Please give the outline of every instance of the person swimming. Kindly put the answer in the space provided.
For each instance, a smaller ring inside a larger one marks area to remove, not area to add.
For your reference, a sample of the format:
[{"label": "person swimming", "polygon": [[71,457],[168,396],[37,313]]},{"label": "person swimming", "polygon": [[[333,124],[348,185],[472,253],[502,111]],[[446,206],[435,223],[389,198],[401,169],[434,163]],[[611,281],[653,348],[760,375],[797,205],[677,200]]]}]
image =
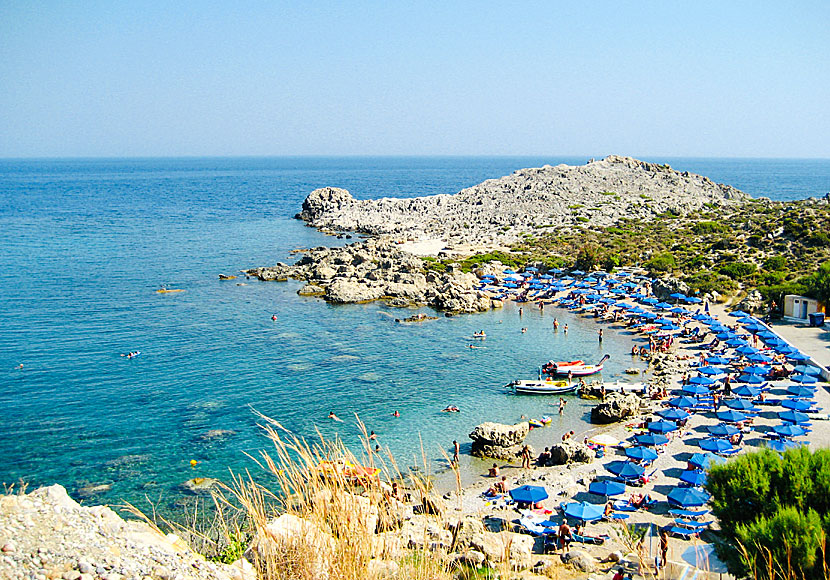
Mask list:
[{"label": "person swimming", "polygon": [[342,422],[342,419],[339,418],[334,412],[335,411],[330,411],[329,415],[328,413],[328,418],[333,420]]}]

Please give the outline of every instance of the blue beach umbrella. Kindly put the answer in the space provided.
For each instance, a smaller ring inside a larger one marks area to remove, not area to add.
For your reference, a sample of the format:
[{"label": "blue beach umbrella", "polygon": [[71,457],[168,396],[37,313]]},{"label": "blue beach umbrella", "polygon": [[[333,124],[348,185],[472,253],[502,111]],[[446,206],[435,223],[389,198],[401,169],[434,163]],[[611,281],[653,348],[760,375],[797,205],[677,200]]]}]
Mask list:
[{"label": "blue beach umbrella", "polygon": [[778,417],[783,421],[795,424],[801,424],[809,422],[809,417],[805,414],[801,412],[797,411],[790,410],[784,412],[778,413]]},{"label": "blue beach umbrella", "polygon": [[753,364],[744,368],[743,371],[744,374],[765,375],[769,373],[770,369],[768,366],[758,365]]},{"label": "blue beach umbrella", "polygon": [[689,418],[690,414],[687,412],[677,408],[668,408],[656,412],[656,414],[664,419],[672,421],[678,421]]},{"label": "blue beach umbrella", "polygon": [[739,347],[748,346],[748,343],[742,339],[738,338],[733,338],[726,341],[726,345],[730,347]]},{"label": "blue beach umbrella", "polygon": [[795,399],[787,399],[782,402],[781,406],[787,409],[804,412],[810,410],[812,407],[811,403],[803,400]]},{"label": "blue beach umbrella", "polygon": [[654,433],[646,433],[648,434],[636,435],[634,438],[636,442],[640,445],[647,446],[654,446],[663,445],[668,443],[668,439],[665,435]]},{"label": "blue beach umbrella", "polygon": [[575,276],[582,276],[586,273],[585,272],[577,269],[578,270],[572,270],[570,273]]},{"label": "blue beach umbrella", "polygon": [[632,463],[629,461],[614,461],[607,464],[605,467],[608,471],[623,479],[633,479],[638,478],[644,474],[645,470],[642,466]]},{"label": "blue beach umbrella", "polygon": [[688,297],[684,300],[688,303],[693,304],[699,304],[703,302],[704,301],[700,298],[696,297]]},{"label": "blue beach umbrella", "polygon": [[744,355],[749,355],[758,354],[759,350],[751,346],[745,344],[745,345],[739,347],[735,349],[737,353]]},{"label": "blue beach umbrella", "polygon": [[731,425],[725,424],[718,424],[714,425],[707,426],[708,431],[715,437],[731,437],[741,432],[735,427]]},{"label": "blue beach umbrella", "polygon": [[534,504],[548,498],[548,494],[545,488],[540,486],[523,485],[509,491],[510,495],[513,500],[517,502]]},{"label": "blue beach umbrella", "polygon": [[794,373],[804,374],[816,376],[820,375],[821,371],[819,368],[811,365],[798,365],[793,369]]},{"label": "blue beach umbrella", "polygon": [[796,385],[792,385],[787,388],[787,393],[797,397],[810,398],[814,397],[816,393],[813,388]]},{"label": "blue beach umbrella", "polygon": [[667,433],[672,432],[678,429],[677,424],[671,421],[660,420],[649,423],[648,428],[649,431],[655,433]]},{"label": "blue beach umbrella", "polygon": [[689,384],[704,385],[712,385],[716,382],[712,379],[704,376],[697,376],[689,378]]},{"label": "blue beach umbrella", "polygon": [[650,320],[654,321],[657,317],[656,313],[650,312],[643,312],[640,317]]},{"label": "blue beach umbrella", "polygon": [[750,316],[750,314],[741,310],[737,310],[730,313],[729,312],[729,316],[738,318],[742,318],[748,316]]},{"label": "blue beach umbrella", "polygon": [[628,458],[643,461],[652,461],[658,458],[658,453],[649,447],[639,446],[635,446],[626,448],[625,453]]},{"label": "blue beach umbrella", "polygon": [[672,305],[668,303],[664,302],[659,302],[653,306],[657,307],[655,308],[662,309],[668,309],[672,307]]},{"label": "blue beach umbrella", "polygon": [[593,481],[589,486],[589,492],[607,497],[617,495],[624,494],[626,490],[625,484],[621,482],[612,480]]},{"label": "blue beach umbrella", "polygon": [[681,508],[702,506],[708,502],[711,496],[707,493],[693,488],[681,488],[677,487],[667,495],[668,502]]},{"label": "blue beach umbrella", "polygon": [[789,360],[798,361],[805,361],[810,360],[810,357],[800,352],[796,351],[796,352],[786,355]]},{"label": "blue beach umbrella", "polygon": [[649,304],[655,304],[659,302],[660,301],[656,298],[652,297],[646,297],[641,300],[642,303]]},{"label": "blue beach umbrella", "polygon": [[732,391],[736,396],[741,397],[755,398],[759,395],[761,391],[759,387],[754,387],[746,385],[742,385],[737,387]]},{"label": "blue beach umbrella", "polygon": [[748,417],[744,414],[740,412],[730,409],[730,410],[719,412],[716,415],[719,420],[728,423],[735,423],[745,421]]},{"label": "blue beach umbrella", "polygon": [[744,374],[737,377],[736,381],[749,384],[761,384],[765,382],[764,378],[758,375],[748,374]]},{"label": "blue beach umbrella", "polygon": [[604,513],[604,506],[593,504],[586,502],[572,502],[565,505],[564,510],[564,514],[568,517],[587,522],[601,519]]},{"label": "blue beach umbrella", "polygon": [[687,483],[695,487],[701,486],[705,484],[707,477],[705,472],[696,470],[691,470],[689,471],[684,471],[679,478],[681,482]]},{"label": "blue beach umbrella", "polygon": [[720,438],[708,438],[701,441],[699,444],[702,449],[716,453],[722,453],[731,451],[733,449],[733,445],[727,440]]},{"label": "blue beach umbrella", "polygon": [[712,465],[720,464],[726,461],[723,457],[718,456],[710,452],[698,453],[692,455],[688,462],[692,466],[701,469],[707,469]]},{"label": "blue beach umbrella", "polygon": [[737,333],[729,330],[721,331],[715,336],[720,340],[743,340],[739,339]]},{"label": "blue beach umbrella", "polygon": [[756,353],[745,357],[750,361],[754,363],[764,363],[768,364],[772,362],[772,359],[760,353]]},{"label": "blue beach umbrella", "polygon": [[697,405],[697,401],[689,397],[685,396],[676,397],[669,400],[668,403],[670,406],[678,408],[688,408],[693,407]]},{"label": "blue beach umbrella", "polygon": [[705,362],[709,365],[727,364],[730,362],[729,359],[716,355],[705,359]]},{"label": "blue beach umbrella", "polygon": [[695,396],[702,395],[710,393],[709,388],[703,385],[695,384],[691,384],[682,386],[682,393]]},{"label": "blue beach umbrella", "polygon": [[765,442],[766,447],[778,452],[782,453],[786,451],[787,449],[795,447],[800,444],[790,439],[779,439]]},{"label": "blue beach umbrella", "polygon": [[702,374],[710,376],[713,376],[725,374],[726,371],[720,368],[712,366],[704,366],[698,368],[697,371]]},{"label": "blue beach umbrella", "polygon": [[753,324],[749,324],[745,325],[745,329],[750,332],[754,334],[764,330],[765,327],[760,325],[756,323],[751,323]]},{"label": "blue beach umbrella", "polygon": [[712,321],[712,317],[708,315],[703,313],[695,314],[692,318],[697,321],[701,322]]},{"label": "blue beach umbrella", "polygon": [[807,434],[807,431],[803,428],[797,425],[789,424],[779,425],[773,426],[772,430],[777,434],[782,437],[797,437],[802,436]]},{"label": "blue beach umbrella", "polygon": [[818,377],[808,374],[796,374],[790,376],[789,380],[795,383],[802,384],[813,384],[818,382]]},{"label": "blue beach umbrella", "polygon": [[680,300],[686,300],[687,298],[688,297],[684,294],[680,293],[673,293],[669,295],[669,298]]},{"label": "blue beach umbrella", "polygon": [[751,402],[745,399],[737,399],[731,400],[726,403],[727,407],[734,410],[745,412],[749,411],[754,412],[759,410]]}]

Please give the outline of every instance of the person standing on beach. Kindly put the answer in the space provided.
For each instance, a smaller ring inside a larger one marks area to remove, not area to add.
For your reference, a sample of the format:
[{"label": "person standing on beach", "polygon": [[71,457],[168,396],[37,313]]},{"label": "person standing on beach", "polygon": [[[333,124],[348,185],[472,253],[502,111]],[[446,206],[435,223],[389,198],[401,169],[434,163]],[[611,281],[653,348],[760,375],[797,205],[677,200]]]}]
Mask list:
[{"label": "person standing on beach", "polygon": [[568,331],[568,325],[567,322],[564,326],[563,331],[566,335]]},{"label": "person standing on beach", "polygon": [[668,541],[668,532],[664,529],[660,529],[660,544],[661,564],[661,568],[665,568],[667,563]]},{"label": "person standing on beach", "polygon": [[563,416],[565,405],[566,407],[567,402],[561,397],[560,396],[559,405],[559,414]]},{"label": "person standing on beach", "polygon": [[459,462],[459,458],[460,446],[457,440],[453,440],[453,446],[454,452],[452,461],[456,466]]},{"label": "person standing on beach", "polygon": [[598,331],[598,341],[601,343],[603,340],[603,330],[601,327]]},{"label": "person standing on beach", "polygon": [[522,466],[523,469],[531,469],[531,455],[529,446],[525,444],[521,450]]},{"label": "person standing on beach", "polygon": [[523,309],[521,306],[518,311],[520,317],[524,316],[523,315]]},{"label": "person standing on beach", "polygon": [[553,327],[555,331],[557,331],[559,327],[559,323],[557,318],[554,318],[553,323]]}]

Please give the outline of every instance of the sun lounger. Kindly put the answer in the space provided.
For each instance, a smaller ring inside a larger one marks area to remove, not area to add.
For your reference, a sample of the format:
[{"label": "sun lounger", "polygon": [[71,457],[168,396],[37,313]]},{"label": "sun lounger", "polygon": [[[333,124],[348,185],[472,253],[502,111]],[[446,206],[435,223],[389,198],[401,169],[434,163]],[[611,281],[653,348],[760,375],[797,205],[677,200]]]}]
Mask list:
[{"label": "sun lounger", "polygon": [[696,519],[704,516],[710,513],[710,510],[697,510],[671,509],[667,512],[671,515],[676,516],[681,518],[692,519]]},{"label": "sun lounger", "polygon": [[677,536],[685,540],[690,540],[694,537],[699,536],[703,530],[694,530],[678,526],[668,526],[663,528],[668,534],[673,536]]},{"label": "sun lounger", "polygon": [[543,536],[556,533],[556,529],[547,527],[535,522],[534,522],[527,518],[520,518],[519,524],[523,531],[535,536]]},{"label": "sun lounger", "polygon": [[619,522],[628,519],[630,516],[630,514],[624,513],[612,513],[607,516],[603,516],[603,521]]},{"label": "sun lounger", "polygon": [[674,522],[680,526],[694,530],[703,530],[708,528],[713,522],[697,522],[691,521],[675,518]]}]

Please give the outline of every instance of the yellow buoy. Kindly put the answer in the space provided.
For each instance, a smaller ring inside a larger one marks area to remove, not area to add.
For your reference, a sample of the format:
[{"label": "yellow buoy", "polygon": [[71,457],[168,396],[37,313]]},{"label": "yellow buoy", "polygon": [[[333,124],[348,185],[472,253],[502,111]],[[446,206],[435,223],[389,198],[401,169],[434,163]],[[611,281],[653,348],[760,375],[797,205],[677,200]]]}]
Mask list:
[{"label": "yellow buoy", "polygon": [[193,468],[194,467],[199,463],[197,462],[199,461],[191,459],[193,460],[190,460],[190,464]]}]

